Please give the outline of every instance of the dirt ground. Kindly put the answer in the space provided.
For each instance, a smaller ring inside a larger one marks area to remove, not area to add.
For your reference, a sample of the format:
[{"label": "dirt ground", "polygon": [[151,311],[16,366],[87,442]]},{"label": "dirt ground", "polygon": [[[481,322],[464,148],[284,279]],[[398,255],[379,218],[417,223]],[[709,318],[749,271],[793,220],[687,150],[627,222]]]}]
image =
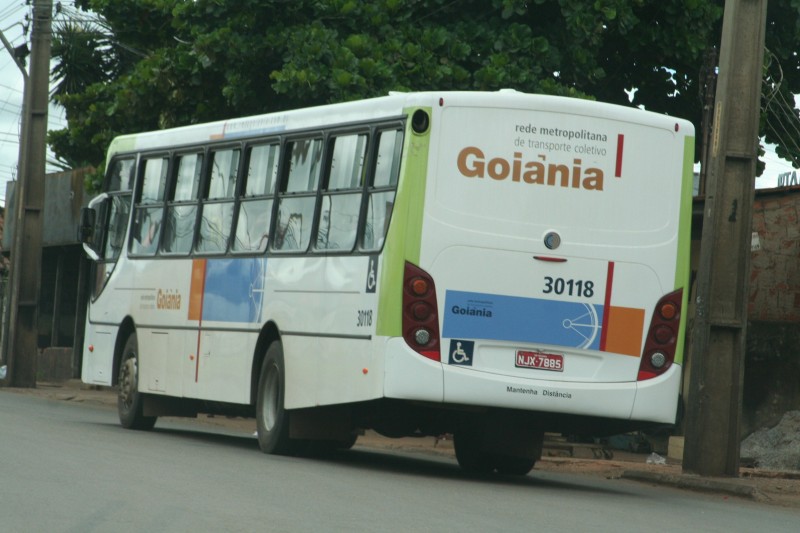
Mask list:
[{"label": "dirt ground", "polygon": [[[700,490],[717,495],[721,498],[744,498],[783,507],[800,508],[800,472],[772,470],[760,468],[741,468],[739,477],[709,478],[683,473],[679,461],[668,459],[666,464],[647,464],[648,454],[612,450],[609,458],[604,458],[596,447],[555,445],[550,449],[546,445],[542,459],[536,463],[533,474],[537,471],[560,472],[613,479],[624,478],[652,484],[665,484],[689,490]],[[0,392],[32,395],[56,401],[67,401],[116,408],[116,395],[111,389],[86,387],[75,380],[64,384],[41,383],[34,389],[3,388]],[[397,450],[409,453],[432,454],[454,457],[452,440],[429,437],[417,438],[388,439],[369,431],[358,439],[356,446],[375,449]],[[255,433],[255,420],[202,415],[197,421],[202,424]]]}]

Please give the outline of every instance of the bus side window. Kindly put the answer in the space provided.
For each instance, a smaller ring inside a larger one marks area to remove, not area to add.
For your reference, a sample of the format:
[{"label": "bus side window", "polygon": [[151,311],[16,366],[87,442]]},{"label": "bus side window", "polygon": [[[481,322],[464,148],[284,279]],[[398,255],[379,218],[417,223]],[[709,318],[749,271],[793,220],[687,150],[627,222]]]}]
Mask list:
[{"label": "bus side window", "polygon": [[391,216],[398,180],[403,138],[401,131],[397,130],[386,130],[379,133],[378,150],[372,183],[368,190],[366,219],[363,230],[362,249],[367,250],[379,250],[383,245]]},{"label": "bus side window", "polygon": [[356,241],[363,186],[367,140],[367,134],[337,136],[331,140],[332,152],[327,185],[323,194],[316,243],[316,248],[322,250],[332,250],[351,251]]},{"label": "bus side window", "polygon": [[140,255],[154,255],[158,246],[161,229],[164,208],[163,204],[169,158],[165,157],[148,158],[143,161],[142,184],[134,214],[133,225],[132,253]]},{"label": "bus side window", "polygon": [[130,210],[130,193],[112,196],[110,199],[110,210],[102,258],[111,261],[116,261],[121,254],[122,248],[127,230],[128,221]]},{"label": "bus side window", "polygon": [[310,242],[312,224],[316,201],[316,192],[319,181],[321,167],[322,139],[303,139],[287,143],[286,156],[289,163],[287,178],[283,184],[279,197],[278,216],[274,239],[272,245],[274,250],[283,251],[306,251]]},{"label": "bus side window", "polygon": [[131,158],[129,159],[123,159],[114,161],[109,177],[109,184],[106,190],[110,192],[115,191],[130,191],[133,185],[134,179],[135,160]]},{"label": "bus side window", "polygon": [[236,225],[235,236],[232,246],[234,252],[262,252],[266,250],[271,222],[275,189],[278,173],[278,164],[280,148],[279,144],[253,146],[249,151],[245,188],[240,199],[239,210]]},{"label": "bus side window", "polygon": [[238,173],[239,162],[241,153],[239,149],[225,149],[213,152],[210,161],[211,173],[206,196],[202,206],[198,240],[196,247],[197,251],[211,253],[222,253],[226,252],[233,222],[234,196]]},{"label": "bus side window", "polygon": [[176,156],[176,172],[171,200],[167,205],[165,232],[162,244],[162,252],[170,254],[188,254],[191,249],[196,221],[197,205],[203,155],[195,153]]}]

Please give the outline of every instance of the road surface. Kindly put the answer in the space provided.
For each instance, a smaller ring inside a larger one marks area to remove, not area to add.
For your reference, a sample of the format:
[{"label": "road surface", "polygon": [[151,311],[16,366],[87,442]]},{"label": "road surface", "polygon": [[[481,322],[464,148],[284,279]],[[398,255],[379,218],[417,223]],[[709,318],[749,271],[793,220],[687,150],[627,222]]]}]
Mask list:
[{"label": "road surface", "polygon": [[240,531],[427,531],[436,532],[459,531],[693,531],[797,531],[800,510],[779,508],[733,498],[727,499],[626,480],[537,471],[523,478],[475,477],[461,472],[451,457],[368,449],[361,446],[326,459],[271,456],[261,454],[251,433],[199,425],[192,421],[160,421],[153,432],[124,431],[117,423],[116,413],[107,407],[75,404],[0,391],[0,531],[94,532],[159,531],[169,532]]}]

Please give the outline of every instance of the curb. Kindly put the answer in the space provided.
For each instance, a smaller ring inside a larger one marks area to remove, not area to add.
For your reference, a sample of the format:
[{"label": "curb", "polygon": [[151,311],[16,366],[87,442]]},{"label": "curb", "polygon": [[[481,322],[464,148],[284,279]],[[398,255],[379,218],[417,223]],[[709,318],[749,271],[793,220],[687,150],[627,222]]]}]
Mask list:
[{"label": "curb", "polygon": [[634,470],[627,470],[622,473],[622,478],[632,480],[673,486],[679,488],[707,492],[720,493],[760,501],[768,499],[762,492],[755,487],[714,478],[704,478],[688,475],[669,474]]}]

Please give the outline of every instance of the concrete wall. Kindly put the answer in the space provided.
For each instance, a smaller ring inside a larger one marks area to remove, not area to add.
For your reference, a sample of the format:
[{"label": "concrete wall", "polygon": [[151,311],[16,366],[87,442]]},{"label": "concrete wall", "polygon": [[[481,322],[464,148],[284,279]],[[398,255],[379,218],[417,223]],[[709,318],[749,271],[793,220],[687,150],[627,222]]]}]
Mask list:
[{"label": "concrete wall", "polygon": [[[42,236],[42,267],[37,326],[38,330],[39,360],[37,379],[45,381],[56,381],[79,376],[86,302],[85,286],[90,264],[77,240],[77,231],[81,208],[89,203],[90,197],[83,189],[85,170],[48,174],[45,178],[44,212]],[[8,182],[6,190],[7,208],[6,224],[2,239],[3,250],[11,250],[14,230],[15,182]]]},{"label": "concrete wall", "polygon": [[[46,174],[45,181],[44,216],[43,222],[42,239],[43,247],[70,245],[77,244],[77,229],[80,217],[80,209],[88,204],[90,196],[85,193],[83,183],[86,170],[80,169],[74,171]],[[2,250],[11,250],[15,222],[13,214],[15,207],[15,193],[16,182],[11,181],[6,184],[6,220],[2,243]]]}]

